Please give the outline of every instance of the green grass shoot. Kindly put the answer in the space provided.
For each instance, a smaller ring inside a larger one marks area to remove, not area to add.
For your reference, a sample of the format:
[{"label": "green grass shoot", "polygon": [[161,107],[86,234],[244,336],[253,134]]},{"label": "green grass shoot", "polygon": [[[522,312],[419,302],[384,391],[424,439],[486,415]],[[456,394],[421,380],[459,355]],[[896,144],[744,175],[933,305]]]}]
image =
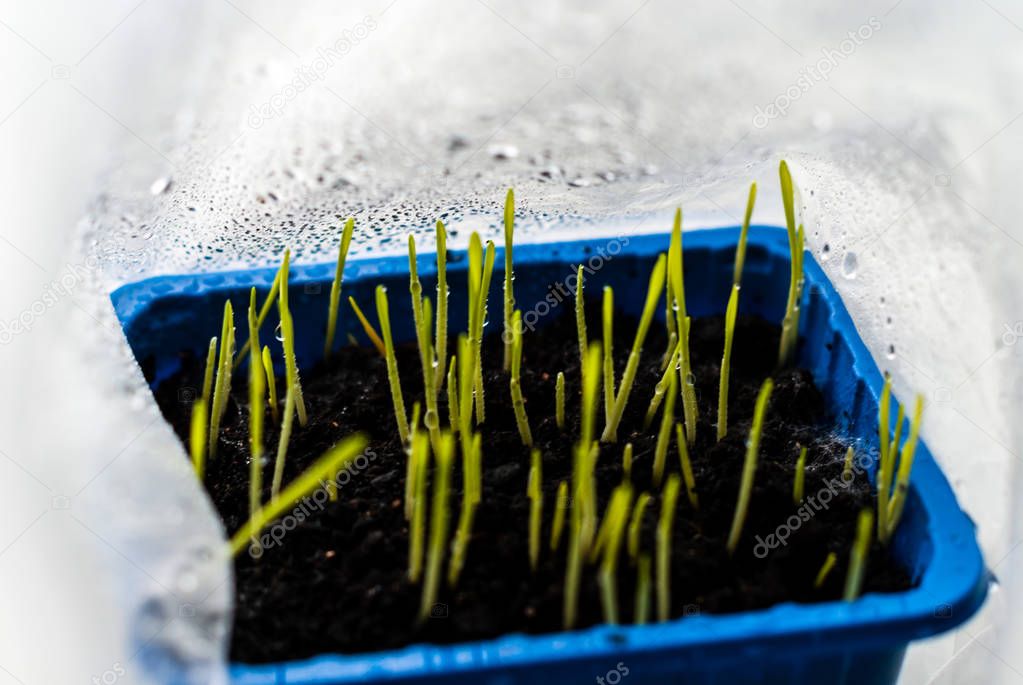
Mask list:
[{"label": "green grass shoot", "polygon": [[796,464],[793,485],[793,501],[796,506],[800,506],[804,498],[805,482],[805,468],[807,453],[807,447],[802,446]]},{"label": "green grass shoot", "polygon": [[565,424],[565,377],[564,373],[559,371],[556,378],[556,385],[555,389],[556,399],[555,417],[557,426],[560,430],[564,430]]},{"label": "green grass shoot", "polygon": [[531,570],[535,571],[538,565],[541,542],[541,529],[543,504],[542,481],[542,465],[541,454],[539,450],[533,449],[531,453],[531,465],[527,487],[527,495],[530,501],[529,530],[529,557]]},{"label": "green grass shoot", "polygon": [[430,443],[428,435],[417,431],[413,434],[411,452],[409,459],[410,469],[409,478],[412,482],[412,513],[410,523],[409,568],[408,574],[411,582],[418,584],[422,571],[425,534],[427,495],[427,476],[430,460]]},{"label": "green grass shoot", "polygon": [[618,557],[622,539],[628,519],[631,505],[632,489],[627,483],[617,486],[612,494],[606,515],[609,525],[604,545],[602,562],[598,574],[598,584],[600,588],[603,614],[605,623],[612,625],[618,624],[618,605],[616,575]]},{"label": "green grass shoot", "polygon": [[874,519],[873,513],[868,509],[864,509],[859,515],[856,537],[854,541],[850,556],[850,561],[843,593],[843,601],[850,602],[858,598],[861,593],[864,573],[870,546]]},{"label": "green grass shoot", "polygon": [[757,464],[760,441],[765,416],[771,393],[773,389],[773,382],[770,378],[765,380],[761,387],[756,401],[753,420],[748,441],[741,481],[740,490],[727,544],[728,554],[734,554],[740,538],[748,509]]},{"label": "green grass shoot", "polygon": [[756,197],[757,188],[755,182],[751,184],[745,213],[739,240],[736,249],[733,272],[733,286],[737,287],[741,285],[742,274],[744,266],[748,233]]},{"label": "green grass shoot", "polygon": [[264,506],[233,535],[229,544],[232,555],[236,555],[256,536],[284,512],[314,491],[322,481],[336,474],[359,455],[367,445],[367,439],[359,433],[345,438],[319,458],[316,462],[287,486],[277,499]]},{"label": "green grass shoot", "polygon": [[895,533],[903,512],[908,493],[909,483],[921,426],[924,403],[923,397],[918,395],[915,404],[913,419],[910,425],[910,432],[906,442],[902,449],[894,491],[889,501],[888,511],[887,526],[881,539],[882,543],[887,543]]},{"label": "green grass shoot", "polygon": [[563,629],[568,630],[574,627],[577,615],[580,578],[582,570],[583,541],[582,518],[578,506],[573,506],[572,510],[563,596]]},{"label": "green grass shoot", "polygon": [[628,531],[628,537],[627,548],[630,559],[634,561],[638,558],[640,550],[642,527],[643,519],[645,511],[651,499],[651,495],[643,491],[636,500],[630,521]]},{"label": "green grass shoot", "polygon": [[209,460],[216,459],[220,425],[221,420],[226,409],[228,397],[231,389],[231,379],[233,367],[234,329],[234,316],[231,301],[225,301],[216,378],[212,400],[207,453]]},{"label": "green grass shoot", "polygon": [[683,426],[679,423],[675,423],[675,429],[676,439],[680,462],[681,471],[686,488],[687,497],[694,510],[699,510],[699,501],[687,443],[683,433]]},{"label": "green grass shoot", "polygon": [[596,486],[593,471],[599,450],[593,439],[596,409],[602,373],[601,362],[601,344],[595,341],[586,348],[581,367],[582,387],[580,427],[580,438],[574,449],[572,485],[573,503],[571,514],[568,556],[563,597],[563,624],[566,630],[574,627],[577,615],[579,587],[584,557],[591,544],[596,528],[597,505],[596,498]]},{"label": "green grass shoot", "polygon": [[329,358],[334,343],[343,277],[343,272],[354,227],[354,218],[349,218],[344,227],[338,253],[334,278],[332,282],[329,301],[327,328],[324,347],[324,359]]},{"label": "green grass shoot", "polygon": [[263,346],[261,358],[268,390],[268,402],[270,406],[272,418],[276,424],[279,420],[278,395],[277,396],[276,380],[271,353],[268,346]]},{"label": "green grass shoot", "polygon": [[455,537],[452,546],[452,555],[448,571],[448,582],[453,588],[457,583],[464,566],[476,511],[481,498],[480,486],[481,454],[481,434],[477,433],[471,439],[469,457],[465,465],[466,483],[463,487],[463,498],[461,511]]},{"label": "green grass shoot", "polygon": [[815,578],[814,584],[814,588],[818,589],[823,586],[824,583],[837,563],[837,555],[833,552],[829,552],[825,560],[822,564]]},{"label": "green grass shoot", "polygon": [[437,401],[437,384],[438,368],[433,348],[432,314],[430,300],[422,297],[422,287],[418,274],[416,249],[414,236],[409,234],[408,243],[409,277],[410,283],[409,288],[412,305],[413,316],[422,373],[426,410],[424,416],[424,424],[429,432],[434,451],[439,448],[440,424]]},{"label": "green grass shoot", "polygon": [[584,304],[584,281],[583,264],[577,266],[577,274],[575,296],[575,310],[577,334],[580,357],[580,365],[584,361],[588,344],[588,337],[586,323]]},{"label": "green grass shoot", "polygon": [[663,413],[656,440],[652,470],[652,482],[654,487],[660,487],[662,480],[666,462],[666,458],[670,442],[672,426],[675,420],[675,405],[678,394],[678,375],[672,372],[669,376],[669,384]]},{"label": "green grass shoot", "polygon": [[602,377],[601,350],[601,344],[594,342],[589,346],[583,359],[582,372],[582,391],[579,446],[585,450],[589,449],[594,439],[596,415],[596,408],[598,404],[598,394]]},{"label": "green grass shoot", "polygon": [[460,416],[458,397],[457,374],[457,353],[450,358],[446,382],[447,396],[450,430],[455,434],[459,434]]},{"label": "green grass shoot", "polygon": [[634,603],[634,623],[637,625],[643,625],[648,624],[650,608],[651,570],[651,560],[648,554],[644,554],[639,557],[638,562],[637,578]]},{"label": "green grass shoot", "polygon": [[847,449],[843,463],[843,468],[841,477],[844,483],[851,483],[853,476],[853,465],[855,457],[855,449],[851,444]]},{"label": "green grass shoot", "polygon": [[644,418],[643,429],[648,430],[654,419],[662,401],[668,389],[670,381],[670,376],[675,375],[680,366],[681,344],[676,344],[670,358],[662,371],[662,376],[655,385],[654,393],[649,404]]},{"label": "green grass shoot", "polygon": [[673,299],[671,285],[666,271],[665,278],[665,319],[668,344],[662,357],[661,366],[662,371],[667,368],[669,364],[669,360],[675,349],[679,339],[677,329],[677,324],[673,308]]},{"label": "green grass shoot", "polygon": [[208,407],[212,399],[211,394],[216,367],[217,343],[217,337],[215,336],[210,339],[208,347],[204,375],[201,398],[205,400]]},{"label": "green grass shoot", "polygon": [[600,440],[604,442],[617,442],[617,429],[623,415],[636,375],[643,345],[665,282],[666,257],[661,253],[656,262],[651,274],[643,310],[630,353],[615,400],[614,409],[611,419],[606,424]]},{"label": "green grass shoot", "polygon": [[569,503],[568,483],[565,481],[561,481],[557,491],[555,505],[555,510],[552,522],[550,545],[551,551],[556,551],[559,546],[564,526],[566,513]]},{"label": "green grass shoot", "polygon": [[[470,240],[469,265],[470,284],[469,291],[470,296],[469,309],[469,339],[472,345],[474,357],[473,363],[474,397],[476,424],[485,422],[485,407],[482,362],[482,345],[483,329],[487,319],[487,302],[495,258],[495,249],[493,241],[487,241],[485,254],[479,244],[479,235],[474,232]],[[474,274],[479,274],[478,280],[473,282]]]},{"label": "green grass shoot", "polygon": [[[257,326],[261,328],[269,314],[279,294],[281,272],[277,271],[266,300],[261,307],[257,320]],[[251,345],[251,341],[247,341],[240,350],[234,362],[234,367],[240,365],[250,351]]]},{"label": "green grass shoot", "polygon": [[893,451],[897,454],[899,449],[905,416],[904,406],[900,403],[898,407],[895,430],[894,435],[890,444]]},{"label": "green grass shoot", "polygon": [[[437,296],[437,312],[435,336],[435,353],[437,357],[437,368],[442,372],[447,366],[448,340],[448,301],[449,295],[447,283],[447,267],[446,263],[447,251],[446,245],[447,235],[444,224],[438,220],[436,229]],[[438,389],[445,382],[442,376],[438,381]]]},{"label": "green grass shoot", "polygon": [[418,453],[414,451],[416,447],[415,441],[420,423],[421,405],[417,400],[413,405],[410,424],[410,441],[402,447],[406,457],[406,472],[404,498],[404,516],[406,521],[411,521],[414,515],[416,498],[416,476],[418,464],[416,460]]},{"label": "green grass shoot", "polygon": [[695,439],[698,412],[689,347],[689,330],[690,322],[687,311],[684,283],[684,277],[682,223],[682,213],[680,207],[676,212],[669,244],[669,250],[667,263],[669,288],[673,303],[673,309],[676,319],[676,328],[681,346],[679,375],[680,374],[686,435],[691,444]]},{"label": "green grass shoot", "polygon": [[892,452],[890,448],[890,422],[891,378],[886,372],[879,402],[879,416],[878,423],[879,445],[879,462],[876,476],[877,500],[877,535],[880,540],[885,541],[888,524],[889,495],[893,476]]},{"label": "green grass shoot", "polygon": [[430,533],[425,575],[418,620],[421,623],[429,617],[437,596],[448,534],[448,500],[450,485],[451,468],[454,454],[453,438],[449,432],[443,432],[440,437],[439,448],[435,456],[436,469],[433,485],[433,496],[430,509]]},{"label": "green grass shoot", "polygon": [[631,479],[631,475],[633,458],[633,445],[631,442],[626,444],[623,450],[622,462],[623,476],[626,480]]},{"label": "green grass shoot", "polygon": [[293,320],[290,310],[289,297],[289,285],[290,251],[285,250],[280,271],[280,282],[278,298],[277,302],[280,316],[282,342],[286,371],[286,380],[288,385],[293,391],[296,412],[301,426],[305,426],[307,422],[307,416],[295,352],[295,339]]},{"label": "green grass shoot", "polygon": [[572,509],[571,546],[569,554],[570,570],[566,577],[566,591],[569,586],[574,586],[571,612],[565,612],[574,619],[581,563],[592,542],[597,526],[597,491],[594,470],[600,449],[594,439],[596,415],[602,374],[601,361],[601,343],[595,342],[589,345],[582,368],[582,389],[580,427],[580,437],[574,449],[572,486],[575,505]]},{"label": "green grass shoot", "polygon": [[190,452],[195,472],[200,481],[204,480],[205,474],[205,462],[207,442],[207,402],[205,397],[201,397],[193,403],[190,427]]},{"label": "green grass shoot", "polygon": [[660,515],[656,532],[656,574],[658,619],[662,622],[669,620],[671,603],[670,594],[670,558],[672,543],[672,534],[676,507],[680,486],[680,480],[676,474],[671,474],[662,492]]},{"label": "green grass shoot", "polygon": [[720,372],[717,427],[717,441],[722,440],[727,433],[730,360],[731,356],[740,287],[737,283],[732,288],[726,310],[724,348]]},{"label": "green grass shoot", "polygon": [[521,386],[522,342],[522,330],[521,311],[516,310],[513,315],[511,323],[512,329],[512,346],[510,392],[514,413],[519,434],[524,445],[528,447],[532,446],[533,441]]},{"label": "green grass shoot", "polygon": [[379,353],[381,357],[386,358],[387,354],[385,344],[365,315],[353,297],[349,296],[348,301],[363,329],[365,333]]},{"label": "green grass shoot", "polygon": [[515,203],[513,189],[508,189],[504,211],[504,306],[503,310],[504,326],[504,345],[503,370],[508,371],[511,363],[512,347],[511,338],[513,334],[512,327],[512,313],[515,308],[515,302],[513,286],[514,279],[513,268],[513,242]]},{"label": "green grass shoot", "polygon": [[408,442],[409,430],[408,420],[404,403],[391,329],[389,314],[389,306],[386,288],[382,285],[378,285],[375,290],[376,308],[385,346],[387,373],[395,416],[400,439],[403,444]]},{"label": "green grass shoot", "polygon": [[[250,455],[249,516],[254,517],[261,506],[263,454],[264,450],[263,437],[265,382],[265,373],[260,359],[252,354],[249,365],[249,407]],[[250,339],[255,350],[260,349],[258,334],[256,303],[256,290],[253,286],[250,292],[250,303],[247,314]],[[254,538],[253,544],[259,544]]]},{"label": "green grass shoot", "polygon": [[293,387],[287,386],[285,394],[284,410],[279,437],[271,486],[271,500],[276,500],[283,484],[283,480],[287,449],[290,441],[295,413],[295,397]]},{"label": "green grass shoot", "polygon": [[790,281],[779,346],[778,366],[783,369],[791,363],[798,332],[799,304],[800,289],[802,280],[803,236],[802,225],[797,231],[794,202],[794,187],[787,163],[783,159],[778,167],[790,250]]},{"label": "green grass shoot", "polygon": [[457,402],[459,413],[459,434],[461,438],[463,449],[463,461],[466,462],[469,458],[472,433],[472,423],[475,352],[467,335],[463,334],[458,337],[457,344],[457,376],[458,398]]},{"label": "green grass shoot", "polygon": [[603,368],[603,377],[605,417],[605,424],[609,421],[613,410],[615,395],[615,374],[613,358],[613,322],[614,302],[613,289],[609,286],[605,286],[603,290],[602,313]]}]

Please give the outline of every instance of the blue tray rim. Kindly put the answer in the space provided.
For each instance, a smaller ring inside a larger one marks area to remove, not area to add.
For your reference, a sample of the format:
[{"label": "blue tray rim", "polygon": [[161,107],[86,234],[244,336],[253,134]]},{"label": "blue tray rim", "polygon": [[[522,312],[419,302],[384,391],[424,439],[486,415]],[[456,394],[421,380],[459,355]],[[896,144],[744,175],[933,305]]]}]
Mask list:
[{"label": "blue tray rim", "polygon": [[[456,672],[460,675],[510,668],[539,667],[549,663],[690,648],[727,650],[734,656],[744,643],[820,644],[834,640],[855,639],[855,646],[867,643],[899,649],[910,641],[945,631],[962,623],[980,607],[987,593],[989,577],[976,541],[974,524],[960,506],[925,442],[920,442],[911,482],[929,517],[928,533],[933,543],[933,555],[916,588],[897,594],[868,594],[853,603],[781,604],[763,610],[733,614],[690,617],[647,626],[597,626],[582,630],[540,635],[510,634],[491,640],[445,645],[414,645],[398,650],[351,655],[328,654],[304,660],[261,665],[232,664],[232,677],[239,681],[262,682],[272,674],[290,682],[315,682],[319,678],[359,681],[369,677],[392,679]],[[124,324],[139,316],[154,298],[172,294],[202,297],[237,288],[239,283],[269,287],[276,271],[274,267],[196,274],[158,276],[122,286],[110,294],[118,316]],[[810,253],[804,261],[805,293],[817,288],[829,305],[832,328],[842,332],[852,352],[854,370],[876,402],[883,383],[881,371],[860,337],[840,296]],[[608,244],[609,236],[572,241],[515,245],[516,263],[568,262],[588,258],[587,248]],[[375,278],[408,272],[406,255],[369,255],[350,258],[345,270],[345,280]],[[685,249],[735,245],[740,227],[686,230]],[[786,259],[789,250],[785,230],[775,226],[753,225],[748,241]],[[624,237],[630,255],[645,256],[665,251],[667,233]],[[333,279],[334,262],[292,266],[291,281],[295,285]],[[435,274],[431,253],[418,253],[420,274]],[[464,270],[464,261],[448,263],[450,271]],[[495,270],[501,268],[503,249],[498,246]]]}]

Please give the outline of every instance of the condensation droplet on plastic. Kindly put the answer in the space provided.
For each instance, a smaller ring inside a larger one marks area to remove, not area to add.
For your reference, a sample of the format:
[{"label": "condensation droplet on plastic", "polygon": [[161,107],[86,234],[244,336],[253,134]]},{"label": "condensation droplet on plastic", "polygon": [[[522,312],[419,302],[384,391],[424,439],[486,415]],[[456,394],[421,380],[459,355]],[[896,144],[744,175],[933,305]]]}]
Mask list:
[{"label": "condensation droplet on plastic", "polygon": [[149,190],[152,195],[157,196],[163,194],[169,190],[172,184],[172,180],[168,177],[159,177],[151,185]]},{"label": "condensation droplet on plastic", "polygon": [[858,259],[855,252],[847,251],[843,259],[841,267],[842,276],[848,279],[854,279],[857,277],[858,267]]},{"label": "condensation droplet on plastic", "polygon": [[499,160],[508,160],[517,158],[519,154],[519,150],[516,146],[509,144],[496,144],[488,146],[488,154],[493,158]]}]

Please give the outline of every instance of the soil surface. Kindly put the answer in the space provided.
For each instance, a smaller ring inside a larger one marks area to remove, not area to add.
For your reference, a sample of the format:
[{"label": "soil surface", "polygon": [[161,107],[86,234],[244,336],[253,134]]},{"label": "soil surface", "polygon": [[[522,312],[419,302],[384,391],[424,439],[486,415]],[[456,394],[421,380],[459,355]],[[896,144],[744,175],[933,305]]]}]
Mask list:
[{"label": "soil surface", "polygon": [[[371,438],[365,457],[349,468],[336,502],[305,505],[271,531],[278,539],[258,560],[243,552],[236,558],[236,604],[231,659],[251,663],[297,659],[330,652],[351,653],[390,649],[419,642],[448,643],[489,638],[512,632],[541,633],[561,630],[567,528],[557,553],[548,548],[558,482],[570,478],[572,446],[578,435],[579,361],[574,318],[571,313],[525,336],[522,382],[534,441],[543,454],[543,546],[538,570],[531,572],[528,560],[528,450],[523,447],[514,420],[499,336],[484,346],[486,420],[483,426],[483,492],[462,577],[454,589],[443,582],[431,620],[416,626],[421,588],[408,581],[408,526],[403,515],[406,456],[398,439],[384,363],[373,348],[348,347],[301,375],[310,422],[293,432],[285,473],[287,483],[342,437],[359,430]],[[719,372],[723,343],[723,319],[715,317],[693,321],[690,343],[700,415],[692,460],[700,509],[694,511],[683,490],[678,503],[671,556],[671,613],[673,617],[745,611],[785,602],[816,602],[840,599],[858,512],[875,504],[866,474],[860,473],[846,486],[840,479],[847,443],[835,436],[820,393],[806,370],[775,371],[779,327],[756,318],[738,319],[731,368],[728,436],[715,441]],[[602,446],[596,472],[601,510],[623,475],[621,456],[624,443],[634,443],[632,485],[653,495],[642,527],[642,549],[652,555],[660,492],[650,486],[656,427],[643,432],[642,419],[657,380],[666,343],[663,327],[654,324],[616,444]],[[205,485],[230,534],[248,518],[247,373],[239,372],[222,428],[218,456],[209,466]],[[764,428],[755,483],[742,539],[733,557],[726,551],[756,394],[763,380],[774,373],[775,387]],[[189,356],[179,374],[161,384],[156,393],[163,414],[185,441],[191,409],[178,389],[201,387],[201,362]],[[875,541],[864,583],[864,592],[896,592],[911,587],[910,578]],[[587,566],[581,584],[578,627],[602,622],[595,566]],[[617,576],[620,621],[632,622],[636,569],[623,549]],[[419,362],[414,346],[398,350],[407,408],[421,396]],[[620,316],[615,327],[617,378],[621,377],[637,322]],[[793,477],[800,444],[809,447],[802,509],[792,502]],[[566,431],[558,430],[555,418],[555,380],[558,370],[566,373]],[[451,528],[456,524],[461,498],[461,468],[452,469]],[[839,561],[821,589],[813,581],[829,552],[836,552]],[[769,550],[757,543],[784,528],[788,543]],[[276,452],[277,427],[267,414],[267,452]],[[681,472],[673,438],[667,458],[667,473]],[[599,306],[589,310],[591,336],[599,332]],[[274,466],[268,461],[263,476],[268,488]],[[440,392],[441,416],[447,417],[444,391]]]}]

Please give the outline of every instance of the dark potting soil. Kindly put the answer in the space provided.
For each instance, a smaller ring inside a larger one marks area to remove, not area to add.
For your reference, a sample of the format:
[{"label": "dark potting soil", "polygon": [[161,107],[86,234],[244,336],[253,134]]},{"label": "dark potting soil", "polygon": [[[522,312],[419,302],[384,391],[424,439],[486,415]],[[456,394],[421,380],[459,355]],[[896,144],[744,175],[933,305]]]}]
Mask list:
[{"label": "dark potting soil", "polygon": [[[307,502],[269,531],[273,540],[258,560],[243,552],[235,559],[236,603],[231,659],[251,663],[297,659],[330,652],[353,653],[395,648],[419,642],[448,643],[490,638],[512,632],[541,633],[561,630],[567,530],[556,553],[548,547],[558,482],[570,478],[572,446],[578,435],[579,363],[574,317],[569,312],[525,337],[522,381],[534,442],[543,454],[543,544],[538,570],[531,572],[528,560],[528,450],[522,446],[514,419],[499,336],[487,341],[484,352],[486,420],[483,426],[483,496],[476,515],[464,571],[455,589],[443,582],[431,619],[416,625],[422,587],[407,580],[409,530],[403,514],[406,455],[399,443],[383,360],[372,348],[346,347],[301,376],[310,423],[292,433],[285,471],[285,484],[344,436],[360,430],[371,438],[365,457],[349,467],[336,502]],[[694,512],[683,491],[679,499],[671,555],[671,616],[746,611],[788,601],[815,602],[840,599],[858,512],[875,503],[867,477],[858,470],[851,485],[840,480],[847,443],[835,436],[822,396],[805,369],[774,373],[775,387],[764,427],[754,488],[741,542],[732,557],[726,551],[756,394],[763,380],[775,371],[779,328],[760,319],[741,317],[737,323],[731,368],[728,434],[715,442],[719,371],[723,342],[723,319],[712,317],[693,321],[691,346],[700,417],[691,456],[700,508]],[[634,443],[632,485],[653,495],[642,526],[642,549],[652,555],[660,492],[650,486],[656,427],[644,432],[641,423],[657,379],[666,342],[662,327],[653,326],[616,444],[602,446],[596,472],[601,510],[623,475],[621,456],[624,443]],[[247,520],[248,440],[246,373],[240,371],[223,423],[217,458],[209,464],[205,485],[230,535]],[[179,373],[155,392],[164,415],[186,441],[191,407],[179,401],[181,387],[200,387],[201,363],[190,356]],[[911,580],[875,540],[865,578],[864,592],[895,592],[911,587]],[[595,566],[588,566],[580,590],[578,628],[602,622]],[[636,572],[623,549],[617,577],[620,621],[632,622]],[[398,354],[407,408],[422,394],[416,348],[405,345]],[[617,378],[621,377],[637,322],[619,315],[615,328]],[[793,477],[800,445],[808,447],[803,508],[792,503]],[[555,419],[555,381],[558,370],[566,372],[566,431],[558,430]],[[265,485],[270,483],[278,432],[268,413]],[[450,508],[453,531],[461,502],[461,469],[455,464]],[[814,578],[830,551],[839,561],[821,588],[814,589]],[[788,542],[769,548],[757,543],[780,530]],[[667,461],[669,474],[681,471],[673,438]],[[595,305],[587,314],[593,330],[601,318]],[[446,418],[445,391],[440,392],[441,416]]]}]

